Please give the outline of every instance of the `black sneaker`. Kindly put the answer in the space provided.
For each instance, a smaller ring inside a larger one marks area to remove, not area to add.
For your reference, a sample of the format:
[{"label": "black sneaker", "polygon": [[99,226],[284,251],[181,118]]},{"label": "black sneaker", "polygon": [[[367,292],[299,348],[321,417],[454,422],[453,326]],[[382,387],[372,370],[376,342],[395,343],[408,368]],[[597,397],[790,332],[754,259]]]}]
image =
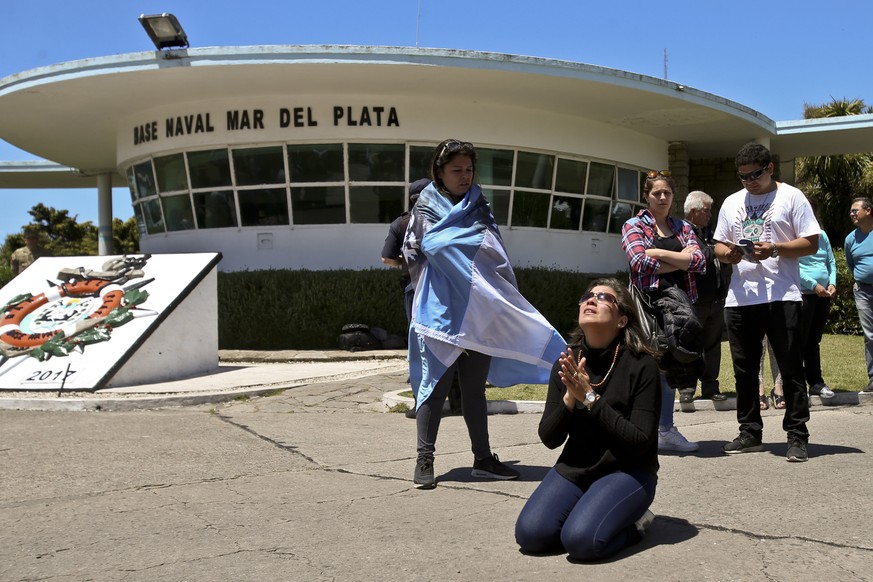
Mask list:
[{"label": "black sneaker", "polygon": [[726,395],[719,392],[710,395],[702,396],[702,399],[706,399],[714,401],[724,401],[728,400]]},{"label": "black sneaker", "polygon": [[689,403],[693,402],[694,398],[694,394],[695,390],[693,389],[683,389],[679,391],[679,403]]},{"label": "black sneaker", "polygon": [[519,473],[501,462],[496,454],[492,454],[492,456],[481,460],[474,460],[473,469],[471,473],[472,477],[498,479],[505,480],[516,479],[519,477]]},{"label": "black sneaker", "polygon": [[418,457],[414,474],[414,487],[420,489],[432,489],[436,487],[435,483],[433,463],[433,459],[422,457]]},{"label": "black sneaker", "polygon": [[411,419],[415,419],[416,417],[416,408],[414,404],[412,407],[408,408],[408,409],[405,413],[405,417]]},{"label": "black sneaker", "polygon": [[873,380],[869,380],[871,381],[868,384],[862,391],[865,392],[870,393],[868,392],[873,392]]},{"label": "black sneaker", "polygon": [[763,450],[763,446],[760,439],[750,434],[741,432],[733,441],[724,445],[723,452],[727,454],[731,454],[753,452],[758,452]]},{"label": "black sneaker", "polygon": [[798,437],[789,437],[788,441],[787,462],[805,462],[808,460],[807,443]]}]

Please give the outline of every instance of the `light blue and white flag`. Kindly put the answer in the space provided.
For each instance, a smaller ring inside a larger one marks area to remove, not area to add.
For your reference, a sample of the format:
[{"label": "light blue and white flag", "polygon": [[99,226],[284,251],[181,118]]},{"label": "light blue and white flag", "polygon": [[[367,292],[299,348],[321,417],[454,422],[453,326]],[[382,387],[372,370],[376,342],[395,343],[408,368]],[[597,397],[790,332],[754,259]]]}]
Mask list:
[{"label": "light blue and white flag", "polygon": [[[418,406],[427,399],[442,376],[463,351],[467,349],[492,356],[488,381],[495,386],[508,386],[521,383],[547,383],[552,365],[566,347],[566,342],[552,326],[518,291],[515,276],[493,216],[479,187],[474,185],[460,202],[454,205],[431,184],[419,196],[403,248],[412,273],[424,262],[417,281],[409,339],[410,382],[415,393]],[[422,228],[422,223],[431,223],[430,229]]]}]

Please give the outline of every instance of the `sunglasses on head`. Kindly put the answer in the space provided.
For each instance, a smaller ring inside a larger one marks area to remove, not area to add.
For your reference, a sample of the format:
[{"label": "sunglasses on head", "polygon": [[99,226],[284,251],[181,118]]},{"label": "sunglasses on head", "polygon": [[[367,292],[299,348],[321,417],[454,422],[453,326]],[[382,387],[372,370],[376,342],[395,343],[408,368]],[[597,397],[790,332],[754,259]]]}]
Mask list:
[{"label": "sunglasses on head", "polygon": [[738,172],[737,175],[741,181],[748,182],[754,181],[760,178],[767,170],[767,165],[755,171],[748,173],[744,174]]},{"label": "sunglasses on head", "polygon": [[598,303],[604,302],[609,303],[614,305],[617,304],[617,299],[613,294],[606,292],[590,292],[583,294],[579,301],[580,305],[588,301],[594,297]]},{"label": "sunglasses on head", "polygon": [[441,158],[445,155],[455,153],[455,152],[467,149],[472,151],[474,148],[473,144],[469,142],[465,142],[457,140],[448,140],[444,145],[438,157]]},{"label": "sunglasses on head", "polygon": [[672,177],[672,172],[668,170],[658,170],[656,171],[655,170],[647,172],[647,178],[652,179],[659,177]]}]

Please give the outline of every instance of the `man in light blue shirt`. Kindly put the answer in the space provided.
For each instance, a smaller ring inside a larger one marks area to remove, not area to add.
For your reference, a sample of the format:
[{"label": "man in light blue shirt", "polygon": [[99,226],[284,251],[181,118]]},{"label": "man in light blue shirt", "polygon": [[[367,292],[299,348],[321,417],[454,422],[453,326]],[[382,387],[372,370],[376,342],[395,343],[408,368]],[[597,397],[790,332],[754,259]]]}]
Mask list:
[{"label": "man in light blue shirt", "polygon": [[868,384],[862,391],[873,392],[873,235],[873,205],[869,197],[854,198],[850,211],[851,220],[857,228],[846,237],[844,245],[847,265],[855,280],[853,291],[863,333],[868,380]]},{"label": "man in light blue shirt", "polygon": [[803,350],[804,372],[810,396],[816,395],[825,400],[833,398],[834,394],[822,378],[820,344],[832,303],[832,299],[836,293],[836,263],[829,238],[823,229],[819,236],[817,252],[813,255],[802,256],[798,260],[801,283],[802,300],[801,317],[801,335],[804,340]]}]

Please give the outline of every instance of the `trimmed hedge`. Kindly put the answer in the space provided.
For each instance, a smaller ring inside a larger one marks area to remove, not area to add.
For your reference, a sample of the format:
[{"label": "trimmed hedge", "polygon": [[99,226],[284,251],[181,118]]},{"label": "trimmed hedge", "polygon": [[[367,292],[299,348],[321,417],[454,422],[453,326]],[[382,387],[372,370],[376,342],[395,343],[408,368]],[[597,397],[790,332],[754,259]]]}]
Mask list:
[{"label": "trimmed hedge", "polygon": [[[345,270],[335,271],[279,270],[218,273],[219,345],[221,349],[335,349],[343,324],[358,323],[384,329],[390,334],[406,337],[406,322],[399,271],[373,268],[365,271]],[[525,297],[566,337],[576,324],[578,297],[592,279],[599,276],[544,268],[517,268],[516,272],[519,288]],[[827,324],[826,333],[860,335],[861,331],[852,291],[852,280],[841,249],[835,249],[838,271],[837,294]],[[610,274],[626,283],[627,272]]]}]

